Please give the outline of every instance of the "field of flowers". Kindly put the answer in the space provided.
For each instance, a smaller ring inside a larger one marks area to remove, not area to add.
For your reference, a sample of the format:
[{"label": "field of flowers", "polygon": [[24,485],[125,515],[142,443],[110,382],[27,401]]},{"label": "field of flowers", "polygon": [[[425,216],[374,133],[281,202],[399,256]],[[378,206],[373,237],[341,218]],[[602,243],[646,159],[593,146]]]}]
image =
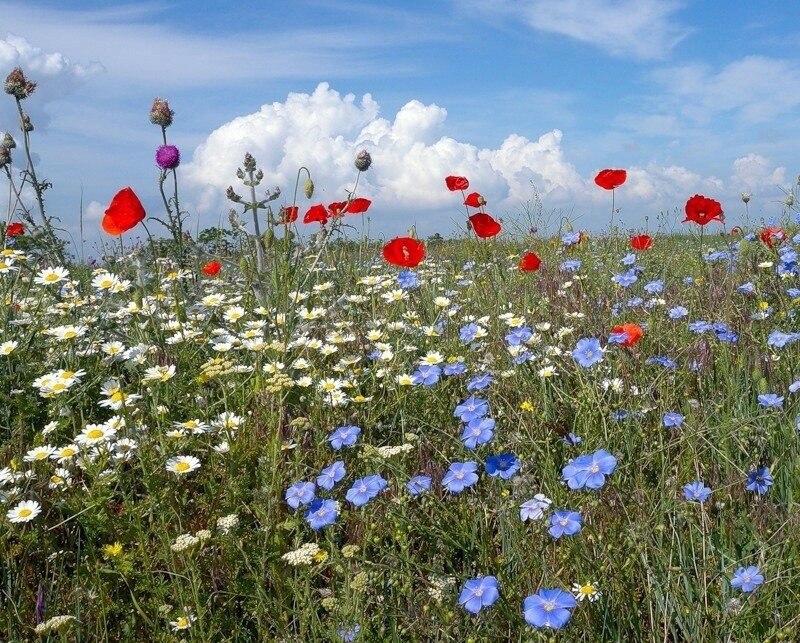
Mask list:
[{"label": "field of flowers", "polygon": [[[340,236],[342,225],[373,206],[353,189],[340,204],[297,206],[297,194],[273,215],[280,194],[256,195],[262,176],[249,154],[238,174],[245,197],[230,188],[227,197],[253,219],[254,235],[232,214],[232,244],[199,243],[183,233],[176,178],[179,156],[165,140],[173,112],[157,100],[150,118],[164,134],[157,158],[162,187],[174,181],[174,196],[163,198],[174,243],[153,240],[120,249],[92,266],[56,256],[44,217],[37,247],[28,238],[36,209],[2,225],[0,359],[0,634],[2,640],[129,641],[793,641],[800,621],[800,405],[798,225],[791,198],[770,227],[727,231],[719,202],[696,194],[685,206],[689,236],[619,232],[593,236],[566,228],[555,235],[507,235],[465,177],[441,177],[470,223],[466,237],[426,243],[409,235],[382,244]],[[125,188],[111,202],[102,228],[120,239],[146,218],[135,192]],[[606,170],[595,181],[612,194],[625,182],[624,170]],[[317,231],[303,242],[294,232],[301,210]],[[369,153],[356,157],[356,177],[370,169]],[[314,186],[308,176],[303,191],[311,200]],[[13,92],[19,104],[34,90]]]}]

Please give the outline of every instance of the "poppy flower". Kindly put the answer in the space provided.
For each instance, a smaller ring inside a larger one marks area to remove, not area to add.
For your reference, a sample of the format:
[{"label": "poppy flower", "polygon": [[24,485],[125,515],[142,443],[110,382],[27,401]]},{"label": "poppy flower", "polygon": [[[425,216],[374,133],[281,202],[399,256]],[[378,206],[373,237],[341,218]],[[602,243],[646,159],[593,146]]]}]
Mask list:
[{"label": "poppy flower", "polygon": [[303,221],[306,224],[314,222],[318,222],[322,225],[326,224],[328,220],[328,211],[322,204],[318,204],[311,207],[304,216]]},{"label": "poppy flower", "polygon": [[279,222],[280,224],[284,224],[291,223],[296,221],[298,217],[298,206],[289,206],[281,209],[281,214]]},{"label": "poppy flower", "polygon": [[477,213],[469,217],[472,228],[477,236],[480,238],[487,238],[495,236],[500,233],[502,226],[493,217],[488,214],[482,213]]},{"label": "poppy flower", "polygon": [[643,337],[644,331],[640,326],[634,323],[628,323],[616,326],[611,330],[612,335],[620,335],[624,334],[626,337],[621,341],[615,342],[622,346],[629,347],[633,346]]},{"label": "poppy flower", "polygon": [[699,225],[704,226],[712,221],[718,221],[722,222],[724,219],[722,207],[718,201],[708,198],[702,195],[697,194],[687,200],[685,207],[686,218],[682,222],[692,221]]},{"label": "poppy flower", "polygon": [[343,201],[344,202],[333,202],[328,205],[328,215],[333,218],[341,216],[344,213],[347,202]]},{"label": "poppy flower", "polygon": [[538,270],[541,264],[540,258],[533,252],[526,252],[518,263],[518,269],[521,271],[527,271],[534,272]]},{"label": "poppy flower", "polygon": [[146,217],[146,213],[139,199],[130,187],[126,187],[118,192],[113,198],[109,207],[105,212],[102,224],[104,231],[113,236],[117,236],[133,228]]},{"label": "poppy flower", "polygon": [[630,246],[632,249],[641,251],[650,249],[653,243],[652,238],[648,235],[638,235],[631,238],[630,242]]},{"label": "poppy flower", "polygon": [[222,266],[220,262],[214,260],[205,264],[201,269],[203,273],[208,276],[214,276],[218,274],[221,270]]},{"label": "poppy flower", "polygon": [[9,225],[6,230],[6,237],[12,237],[19,236],[24,234],[24,225],[19,222],[14,222]]},{"label": "poppy flower", "polygon": [[779,244],[787,239],[787,235],[780,227],[772,226],[764,229],[759,232],[759,236],[763,243],[772,249],[776,240]]},{"label": "poppy flower", "polygon": [[382,251],[382,255],[387,262],[394,265],[410,268],[414,267],[421,263],[425,256],[425,246],[422,242],[410,237],[398,237],[389,241],[384,247]]},{"label": "poppy flower", "polygon": [[474,193],[469,194],[463,204],[470,207],[477,208],[486,205],[486,202],[483,196],[476,192],[472,192]]},{"label": "poppy flower", "polygon": [[607,190],[612,190],[622,185],[627,180],[627,174],[626,170],[620,169],[604,169],[599,172],[594,179],[596,184],[600,187]]},{"label": "poppy flower", "polygon": [[368,199],[364,198],[354,198],[349,204],[344,211],[349,214],[360,214],[366,212],[371,205],[372,201]]},{"label": "poppy flower", "polygon": [[737,236],[742,234],[742,228],[738,226],[736,226],[731,229],[730,234],[734,236]]},{"label": "poppy flower", "polygon": [[465,177],[455,176],[448,176],[445,180],[447,188],[451,191],[466,190],[469,186],[469,181]]}]

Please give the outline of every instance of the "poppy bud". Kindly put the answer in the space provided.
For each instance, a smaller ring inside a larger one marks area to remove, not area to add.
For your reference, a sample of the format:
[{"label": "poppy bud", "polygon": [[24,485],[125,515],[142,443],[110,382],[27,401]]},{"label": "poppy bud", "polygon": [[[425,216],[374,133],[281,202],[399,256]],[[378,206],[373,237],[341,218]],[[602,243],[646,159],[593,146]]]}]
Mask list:
[{"label": "poppy bud", "polygon": [[741,198],[743,202],[743,203],[747,204],[750,201],[751,197],[751,193],[747,192],[742,192],[741,194]]},{"label": "poppy bud", "polygon": [[14,139],[10,133],[6,131],[2,142],[2,146],[7,148],[12,149],[16,147],[16,143]]},{"label": "poppy bud", "polygon": [[314,184],[310,177],[305,181],[304,189],[304,193],[307,199],[311,199],[313,195],[314,191]]},{"label": "poppy bud", "polygon": [[372,161],[371,155],[369,153],[366,149],[362,149],[357,155],[355,162],[355,167],[361,172],[365,172],[370,168]]},{"label": "poppy bud", "polygon": [[0,146],[0,168],[4,167],[11,162],[11,157],[10,150],[4,146]]},{"label": "poppy bud", "polygon": [[785,203],[787,207],[791,207],[794,203],[794,196],[791,194],[789,194],[786,199]]},{"label": "poppy bud", "polygon": [[36,90],[36,83],[28,81],[20,67],[16,67],[7,75],[4,85],[4,89],[7,94],[11,95],[20,100],[25,99]]},{"label": "poppy bud", "polygon": [[268,249],[272,247],[275,238],[275,234],[273,230],[268,229],[263,233],[262,238],[264,243],[264,247]]},{"label": "poppy bud", "polygon": [[163,128],[169,127],[173,121],[174,111],[169,108],[167,99],[155,98],[151,107],[150,118],[151,123],[161,126]]}]

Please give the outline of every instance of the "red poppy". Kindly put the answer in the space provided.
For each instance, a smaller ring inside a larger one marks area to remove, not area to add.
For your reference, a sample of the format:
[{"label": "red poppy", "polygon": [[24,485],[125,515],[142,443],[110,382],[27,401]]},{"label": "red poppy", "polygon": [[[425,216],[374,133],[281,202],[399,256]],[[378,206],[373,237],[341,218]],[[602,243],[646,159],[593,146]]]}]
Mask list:
[{"label": "red poppy", "polygon": [[349,204],[344,211],[349,214],[360,214],[366,212],[371,205],[372,201],[368,199],[364,198],[354,198]]},{"label": "red poppy", "polygon": [[341,216],[344,213],[347,202],[343,201],[344,202],[333,202],[328,205],[328,215],[333,218]]},{"label": "red poppy", "polygon": [[201,269],[203,273],[208,276],[214,276],[218,274],[221,270],[222,266],[220,262],[214,260],[205,264]]},{"label": "red poppy", "polygon": [[685,207],[686,218],[682,222],[691,221],[703,226],[712,221],[718,221],[722,222],[724,219],[722,207],[719,202],[701,195],[695,195],[687,200]]},{"label": "red poppy", "polygon": [[399,266],[411,268],[416,266],[421,263],[425,256],[425,246],[422,242],[410,237],[398,237],[389,241],[384,247],[382,251],[383,257],[388,263]]},{"label": "red poppy", "polygon": [[495,236],[500,233],[502,228],[500,223],[496,221],[493,217],[485,213],[477,213],[470,216],[469,220],[476,235],[480,238],[487,238]]},{"label": "red poppy", "polygon": [[105,212],[102,224],[104,231],[111,235],[117,236],[133,228],[146,217],[146,213],[140,201],[134,192],[130,187],[126,187],[118,192],[113,198],[109,207]]},{"label": "red poppy", "polygon": [[281,216],[279,220],[279,224],[284,224],[291,223],[296,221],[298,217],[299,210],[297,206],[290,206],[282,208],[281,212]]},{"label": "red poppy", "polygon": [[738,226],[734,226],[731,230],[730,234],[735,236],[743,234],[742,233],[742,228]]},{"label": "red poppy", "polygon": [[526,271],[535,272],[540,268],[541,262],[540,258],[533,252],[526,252],[518,263],[518,269],[521,271]]},{"label": "red poppy", "polygon": [[463,204],[470,207],[477,208],[486,205],[486,202],[483,196],[476,192],[472,192],[474,193],[469,194]]},{"label": "red poppy", "polygon": [[627,176],[627,172],[623,169],[603,169],[595,176],[595,183],[600,187],[607,190],[612,190],[626,182]]},{"label": "red poppy", "polygon": [[773,248],[775,241],[781,243],[786,240],[787,236],[785,232],[780,227],[774,226],[766,228],[759,232],[759,236],[763,243],[765,243],[768,247]]},{"label": "red poppy", "polygon": [[641,251],[650,249],[653,244],[652,238],[647,235],[638,235],[631,238],[630,242],[630,246],[632,249]]},{"label": "red poppy", "polygon": [[14,222],[9,225],[6,230],[6,237],[12,237],[19,236],[24,234],[24,225],[19,222]]},{"label": "red poppy", "polygon": [[318,222],[324,226],[328,220],[328,212],[324,205],[318,204],[311,207],[304,216],[303,223],[306,224],[314,222]]},{"label": "red poppy", "polygon": [[451,191],[466,190],[469,186],[469,181],[465,177],[455,176],[448,176],[445,180],[447,188]]},{"label": "red poppy", "polygon": [[627,323],[625,324],[615,326],[612,330],[612,334],[616,334],[625,333],[626,339],[619,344],[626,347],[632,347],[641,339],[644,333],[643,329],[638,325],[634,323]]}]

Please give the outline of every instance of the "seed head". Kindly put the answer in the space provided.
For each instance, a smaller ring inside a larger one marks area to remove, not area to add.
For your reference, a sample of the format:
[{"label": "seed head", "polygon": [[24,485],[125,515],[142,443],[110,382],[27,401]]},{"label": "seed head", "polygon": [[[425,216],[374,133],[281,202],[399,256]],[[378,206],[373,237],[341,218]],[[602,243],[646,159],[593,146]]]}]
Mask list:
[{"label": "seed head", "polygon": [[1,145],[9,149],[12,149],[16,147],[16,143],[14,139],[10,133],[6,132]]},{"label": "seed head", "polygon": [[0,146],[0,168],[3,168],[11,162],[11,154],[9,148],[3,145],[4,146]]},{"label": "seed head", "polygon": [[174,111],[169,108],[167,99],[155,98],[152,105],[150,113],[150,119],[151,123],[158,125],[164,128],[169,127],[173,121]]},{"label": "seed head", "polygon": [[20,100],[25,99],[36,90],[36,83],[28,81],[20,67],[16,67],[7,75],[4,85],[4,89],[7,94],[11,95]]},{"label": "seed head", "polygon": [[366,172],[370,167],[372,163],[372,159],[370,154],[365,148],[357,154],[355,162],[355,167],[361,172]]}]

